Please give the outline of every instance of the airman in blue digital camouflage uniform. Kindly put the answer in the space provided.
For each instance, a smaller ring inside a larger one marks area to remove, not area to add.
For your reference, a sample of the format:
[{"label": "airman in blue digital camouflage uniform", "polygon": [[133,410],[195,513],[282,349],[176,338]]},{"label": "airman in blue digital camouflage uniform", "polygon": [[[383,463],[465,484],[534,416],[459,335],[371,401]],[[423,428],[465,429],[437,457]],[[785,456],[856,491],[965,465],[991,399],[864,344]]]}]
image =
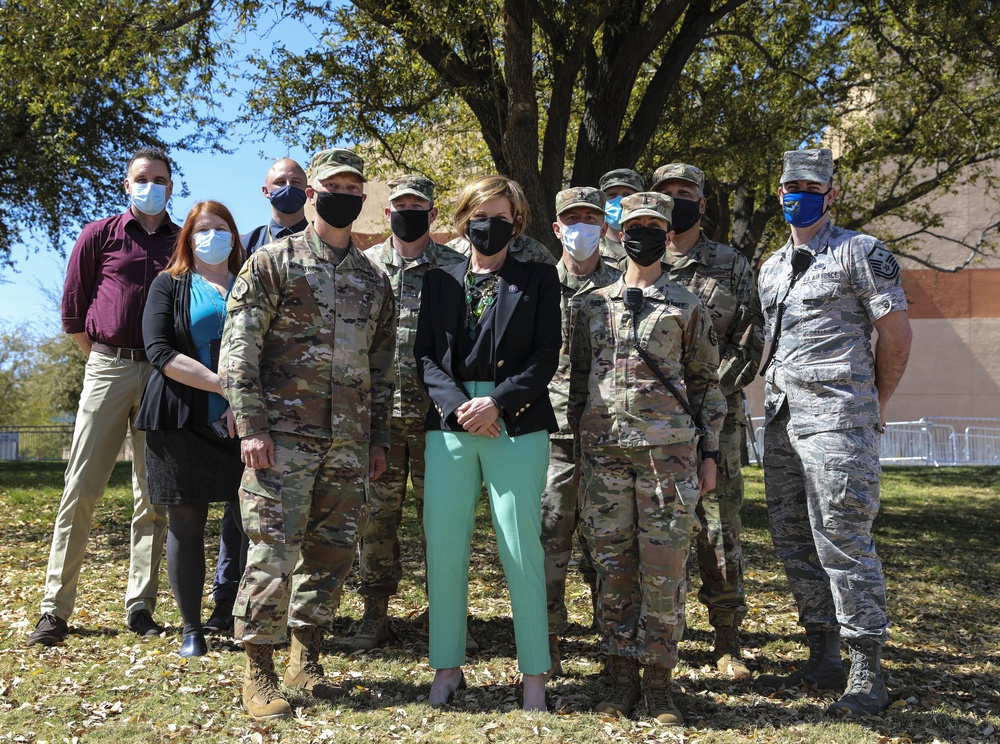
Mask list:
[{"label": "airman in blue digital camouflage uniform", "polygon": [[[763,675],[757,682],[768,691],[798,684],[843,693],[827,710],[828,715],[878,715],[889,703],[881,666],[881,650],[888,634],[884,575],[872,536],[872,525],[879,508],[879,438],[885,422],[886,406],[905,370],[911,339],[906,300],[900,284],[900,269],[891,253],[874,237],[836,227],[827,212],[836,197],[830,149],[786,151],[779,195],[792,237],[760,268],[759,291],[772,351],[762,367],[766,380],[764,458],[766,498],[772,539],[794,595],[809,648],[809,661],[788,676]],[[850,652],[850,674],[846,674],[839,652],[842,636]],[[873,350],[872,330],[879,333]]]}]

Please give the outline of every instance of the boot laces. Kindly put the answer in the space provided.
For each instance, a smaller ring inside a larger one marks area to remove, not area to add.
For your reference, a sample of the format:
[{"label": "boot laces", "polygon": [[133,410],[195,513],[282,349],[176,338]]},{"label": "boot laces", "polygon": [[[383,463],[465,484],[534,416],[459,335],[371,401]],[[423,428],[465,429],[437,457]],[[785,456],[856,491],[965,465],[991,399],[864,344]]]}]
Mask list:
[{"label": "boot laces", "polygon": [[872,690],[875,674],[870,663],[871,657],[861,649],[849,645],[849,650],[851,662],[850,674],[846,694],[869,694]]},{"label": "boot laces", "polygon": [[383,618],[379,608],[373,601],[367,605],[359,625],[356,635],[365,636],[376,636],[383,622]]},{"label": "boot laces", "polygon": [[664,669],[653,667],[646,667],[645,693],[649,709],[662,710],[669,710],[674,708],[672,697],[669,686],[669,676]]}]

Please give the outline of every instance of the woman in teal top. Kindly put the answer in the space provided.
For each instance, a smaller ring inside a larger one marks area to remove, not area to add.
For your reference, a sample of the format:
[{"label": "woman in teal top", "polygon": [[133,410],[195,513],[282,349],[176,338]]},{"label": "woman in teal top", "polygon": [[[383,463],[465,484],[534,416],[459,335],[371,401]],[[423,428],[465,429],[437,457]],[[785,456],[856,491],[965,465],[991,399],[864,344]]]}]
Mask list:
[{"label": "woman in teal top", "polygon": [[225,400],[216,371],[228,292],[243,261],[239,234],[229,210],[219,202],[207,201],[196,204],[189,212],[166,270],[152,282],[143,317],[143,333],[146,350],[154,371],[149,380],[136,421],[137,428],[146,430],[146,465],[151,503],[167,507],[169,522],[167,540],[167,567],[171,586],[183,620],[184,634],[180,656],[196,656],[208,653],[200,615],[205,576],[204,533],[210,502],[227,502],[234,508],[243,471],[234,419]]}]

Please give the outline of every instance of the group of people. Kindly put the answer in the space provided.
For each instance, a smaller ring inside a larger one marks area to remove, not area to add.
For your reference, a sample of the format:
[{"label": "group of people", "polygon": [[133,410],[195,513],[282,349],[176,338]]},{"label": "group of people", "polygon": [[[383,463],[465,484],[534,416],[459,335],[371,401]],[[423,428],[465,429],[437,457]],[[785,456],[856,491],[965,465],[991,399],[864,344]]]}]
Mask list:
[{"label": "group of people", "polygon": [[[684,626],[687,565],[695,552],[720,673],[747,680],[739,627],[747,611],[740,533],[745,387],[758,372],[767,331],[765,483],[771,533],[805,626],[810,658],[790,675],[761,675],[756,683],[768,691],[798,685],[838,692],[829,715],[874,715],[889,704],[879,658],[887,633],[884,580],[870,531],[878,509],[878,441],[888,401],[905,368],[911,337],[897,262],[875,238],[833,226],[828,211],[836,196],[830,150],[786,152],[779,191],[791,239],[755,273],[741,253],[704,235],[705,173],[689,163],[669,163],[655,171],[650,189],[632,169],[613,169],[595,186],[570,187],[555,195],[557,256],[525,234],[530,206],[519,184],[502,176],[479,177],[461,192],[452,216],[457,238],[445,246],[430,237],[438,213],[433,182],[413,173],[389,181],[386,242],[361,252],[351,236],[366,197],[363,160],[348,149],[318,151],[306,171],[287,158],[272,164],[263,190],[272,207],[272,221],[241,237],[227,207],[213,200],[196,203],[179,229],[166,214],[172,183],[168,156],[150,147],[132,156],[125,181],[129,210],[85,227],[71,255],[62,318],[88,359],[64,493],[55,525],[41,616],[28,644],[52,645],[65,640],[92,518],[127,430],[132,430],[135,507],[126,608],[128,627],[143,637],[163,632],[153,618],[164,533],[170,582],[183,620],[182,657],[207,653],[206,632],[232,631],[247,653],[242,704],[258,721],[292,715],[275,671],[274,647],[289,640],[283,684],[329,700],[346,692],[323,672],[320,650],[356,556],[364,611],[349,644],[374,649],[389,639],[389,601],[402,579],[398,530],[409,482],[425,536],[432,705],[446,704],[465,683],[461,665],[479,647],[468,631],[468,574],[476,505],[485,486],[510,597],[525,710],[546,710],[546,680],[561,673],[567,567],[577,540],[606,656],[606,687],[596,711],[627,716],[644,696],[649,716],[666,725],[684,722],[670,692]],[[208,504],[226,503],[212,617],[202,622]],[[842,636],[851,651],[849,672],[840,657]]]}]

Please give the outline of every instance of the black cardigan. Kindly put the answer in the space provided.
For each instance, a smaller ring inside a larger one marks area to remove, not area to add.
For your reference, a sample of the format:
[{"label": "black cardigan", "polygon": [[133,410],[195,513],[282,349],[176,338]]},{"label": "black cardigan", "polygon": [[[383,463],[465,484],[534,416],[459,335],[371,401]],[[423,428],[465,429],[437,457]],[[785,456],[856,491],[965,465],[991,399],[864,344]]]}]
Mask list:
[{"label": "black cardigan", "polygon": [[[520,262],[508,256],[499,273],[499,283],[495,315],[494,382],[496,387],[492,395],[501,406],[508,435],[515,436],[543,430],[555,433],[558,429],[547,387],[557,368],[561,341],[560,288],[556,267],[540,263]],[[469,398],[456,373],[459,364],[457,340],[459,334],[466,333],[465,277],[469,260],[452,266],[430,269],[424,277],[414,352],[419,379],[427,390],[432,402],[425,420],[425,430],[465,431],[455,420],[454,410]]]},{"label": "black cardigan", "polygon": [[180,353],[197,360],[198,356],[190,331],[190,305],[191,273],[186,273],[176,279],[167,273],[161,273],[152,282],[143,315],[142,327],[145,350],[154,369],[147,384],[135,423],[136,428],[142,430],[165,430],[190,429],[207,425],[209,393],[183,384],[162,374],[164,366]]}]

